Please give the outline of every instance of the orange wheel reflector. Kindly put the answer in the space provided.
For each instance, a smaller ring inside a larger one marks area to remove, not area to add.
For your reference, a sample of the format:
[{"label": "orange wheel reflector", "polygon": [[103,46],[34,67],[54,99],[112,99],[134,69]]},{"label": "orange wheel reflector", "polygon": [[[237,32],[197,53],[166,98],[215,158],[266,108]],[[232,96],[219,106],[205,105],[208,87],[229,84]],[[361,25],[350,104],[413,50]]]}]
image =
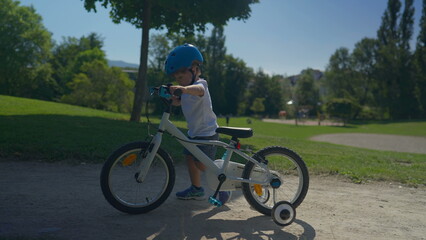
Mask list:
[{"label": "orange wheel reflector", "polygon": [[258,196],[262,196],[263,195],[262,186],[259,184],[254,184],[254,189],[256,193]]},{"label": "orange wheel reflector", "polygon": [[134,163],[137,157],[137,155],[136,154],[132,154],[128,156],[123,160],[122,165],[124,166],[128,166]]}]

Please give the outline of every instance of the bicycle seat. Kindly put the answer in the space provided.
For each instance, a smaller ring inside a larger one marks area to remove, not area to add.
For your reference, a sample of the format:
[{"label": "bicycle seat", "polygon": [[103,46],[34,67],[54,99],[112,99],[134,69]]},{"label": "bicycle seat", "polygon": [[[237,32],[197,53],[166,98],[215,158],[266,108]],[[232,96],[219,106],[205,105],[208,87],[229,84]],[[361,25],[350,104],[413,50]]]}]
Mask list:
[{"label": "bicycle seat", "polygon": [[218,133],[225,134],[233,137],[240,138],[248,138],[252,136],[253,136],[253,130],[250,128],[244,128],[226,127],[220,127],[216,129],[217,134]]}]

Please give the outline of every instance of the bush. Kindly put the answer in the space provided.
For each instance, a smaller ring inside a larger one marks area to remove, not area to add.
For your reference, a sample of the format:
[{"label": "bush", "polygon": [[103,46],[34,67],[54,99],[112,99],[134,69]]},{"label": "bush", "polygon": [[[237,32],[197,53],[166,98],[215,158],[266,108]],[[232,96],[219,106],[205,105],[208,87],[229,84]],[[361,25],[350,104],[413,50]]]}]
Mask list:
[{"label": "bush", "polygon": [[68,87],[73,91],[70,94],[64,95],[61,100],[62,102],[77,105],[103,110],[126,113],[131,111],[132,101],[134,96],[132,91],[134,83],[128,77],[121,69],[113,67],[108,67],[103,61],[95,61],[93,62],[85,63],[82,68],[83,72],[75,75],[72,81],[68,83]]},{"label": "bush", "polygon": [[359,119],[364,120],[380,120],[381,118],[381,114],[379,110],[368,106],[363,106],[358,116]]},{"label": "bush", "polygon": [[327,102],[326,107],[326,111],[329,115],[330,117],[334,117],[342,119],[345,124],[350,118],[351,120],[354,115],[360,108],[358,104],[351,100],[346,98],[334,98]]}]

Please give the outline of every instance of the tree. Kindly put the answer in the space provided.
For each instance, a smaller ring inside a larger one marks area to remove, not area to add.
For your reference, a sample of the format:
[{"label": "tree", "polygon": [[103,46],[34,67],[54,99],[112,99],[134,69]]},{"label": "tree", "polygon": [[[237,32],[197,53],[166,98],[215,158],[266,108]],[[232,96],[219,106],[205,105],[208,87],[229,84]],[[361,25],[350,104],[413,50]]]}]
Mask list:
[{"label": "tree", "polygon": [[378,33],[378,41],[379,45],[377,57],[377,75],[379,82],[379,90],[378,95],[380,105],[390,117],[394,119],[409,118],[415,114],[416,110],[416,103],[414,91],[415,86],[411,75],[413,66],[412,63],[412,58],[409,45],[412,36],[414,8],[412,0],[405,0],[405,7],[401,18],[400,12],[401,4],[399,0],[389,0],[387,8],[382,19],[382,23]]},{"label": "tree", "polygon": [[316,114],[317,110],[318,104],[320,101],[319,94],[319,90],[317,85],[315,82],[313,75],[313,69],[309,69],[304,71],[297,81],[296,85],[296,89],[297,103],[299,108],[301,108],[308,109]]},{"label": "tree", "polygon": [[326,69],[325,76],[326,80],[324,84],[327,90],[327,95],[333,98],[345,98],[352,95],[350,92],[352,88],[351,83],[353,71],[352,66],[351,54],[347,48],[338,48],[335,52],[330,58],[329,63]]},{"label": "tree", "polygon": [[138,28],[142,28],[142,39],[138,79],[136,85],[135,97],[130,121],[139,121],[141,113],[142,105],[147,89],[147,80],[146,82],[149,41],[149,30],[153,28],[158,29],[167,28],[169,32],[174,32],[193,33],[195,30],[204,31],[207,23],[217,26],[225,25],[229,19],[235,19],[240,20],[247,19],[251,13],[250,4],[257,2],[259,0],[239,0],[229,1],[225,0],[209,1],[187,0],[183,1],[163,0],[156,1],[150,0],[137,1],[131,0],[84,0],[84,5],[87,11],[96,10],[96,3],[100,2],[104,8],[111,6],[110,16],[115,24],[125,20]]},{"label": "tree", "polygon": [[72,37],[65,38],[63,42],[54,49],[54,57],[51,62],[55,68],[56,72],[55,76],[61,87],[58,97],[62,102],[99,109],[117,112],[130,112],[132,106],[131,101],[133,97],[133,91],[134,82],[129,79],[128,75],[119,68],[108,67],[105,52],[101,49],[103,45],[103,40],[97,33],[92,33],[87,36],[83,36],[79,39]]},{"label": "tree", "polygon": [[423,0],[422,13],[422,14],[419,25],[420,29],[419,36],[418,34],[416,48],[417,49],[425,48],[426,46],[426,0]]},{"label": "tree", "polygon": [[103,63],[103,64],[107,65],[107,62],[106,57],[104,52],[98,48],[94,48],[92,49],[86,50],[81,52],[77,54],[75,61],[74,68],[74,72],[76,73],[81,72],[84,65],[86,63],[98,61]]},{"label": "tree", "polygon": [[415,87],[414,94],[417,101],[418,109],[419,113],[419,117],[426,117],[426,0],[423,0],[422,15],[421,19],[419,24],[420,30],[419,34],[417,38],[416,50],[414,56],[414,69]]},{"label": "tree", "polygon": [[33,97],[43,99],[50,99],[56,86],[51,77],[52,72],[50,66],[46,64],[50,56],[51,45],[51,34],[47,31],[43,25],[41,16],[36,13],[34,7],[19,6],[19,1],[5,0],[0,0],[0,94],[5,94],[26,97]]},{"label": "tree", "polygon": [[225,61],[226,52],[224,31],[223,27],[215,27],[212,31],[211,36],[207,40],[206,50],[204,53],[206,65],[206,70],[205,72],[208,77],[209,83],[209,88],[211,96],[214,100],[213,105],[213,109],[218,112],[224,114],[230,113],[226,110],[228,102],[227,101],[224,89],[227,81],[233,81],[225,78],[223,69],[226,66]]},{"label": "tree", "polygon": [[250,110],[258,114],[263,112],[265,111],[265,107],[264,103],[265,99],[263,98],[255,98],[250,108]]},{"label": "tree", "polygon": [[402,16],[400,23],[399,29],[400,33],[399,45],[400,57],[400,77],[399,81],[400,89],[400,98],[398,101],[399,105],[395,107],[403,109],[398,109],[398,118],[411,118],[416,116],[418,112],[417,103],[415,96],[415,83],[414,78],[412,75],[414,70],[413,60],[413,56],[410,47],[410,43],[413,34],[414,14],[413,0],[405,0],[404,10]]},{"label": "tree", "polygon": [[224,60],[223,75],[223,80],[224,82],[222,92],[224,92],[225,99],[226,105],[223,110],[222,114],[239,114],[239,107],[241,103],[245,102],[244,98],[249,80],[253,74],[251,68],[248,68],[243,60],[235,58],[230,55],[226,55]]},{"label": "tree", "polygon": [[414,56],[410,48],[410,43],[413,33],[414,13],[413,0],[404,0],[404,10],[400,13],[402,5],[399,0],[389,0],[387,7],[382,17],[382,23],[377,32],[377,39],[364,38],[356,44],[352,54],[345,48],[338,49],[332,56],[327,67],[325,82],[328,98],[343,98],[359,104],[361,108],[354,108],[361,112],[353,114],[353,117],[361,116],[365,113],[376,118],[395,119],[404,119],[425,116],[426,112],[424,101],[426,85],[426,70],[421,70],[426,68],[424,46],[426,42],[426,29],[425,19],[426,5],[425,0],[423,2],[423,15],[420,24],[420,32],[417,41],[416,51]]},{"label": "tree", "polygon": [[378,38],[378,43],[377,62],[376,66],[378,83],[378,90],[376,98],[381,110],[383,111],[383,116],[387,118],[396,114],[392,112],[393,107],[398,104],[399,92],[398,77],[399,79],[399,66],[398,39],[399,37],[398,24],[400,13],[401,4],[399,0],[390,0],[382,18],[382,22],[377,34]]},{"label": "tree", "polygon": [[81,72],[80,69],[84,63],[96,60],[100,60],[106,62],[105,53],[102,51],[103,41],[102,37],[95,33],[91,33],[87,36],[83,36],[79,38],[73,37],[69,37],[63,38],[62,42],[54,47],[52,53],[54,54],[50,60],[50,63],[55,71],[53,73],[53,77],[58,85],[55,97],[59,98],[63,95],[69,94],[71,90],[68,86],[68,83],[72,81],[75,75]]},{"label": "tree", "polygon": [[[353,82],[354,86],[354,100],[359,103],[360,106],[374,105],[374,91],[377,91],[377,80],[375,77],[375,69],[377,49],[377,40],[369,38],[364,38],[359,42],[355,44],[355,47],[351,56],[355,78]],[[357,118],[360,113],[361,107],[359,112],[355,112],[354,118]]]},{"label": "tree", "polygon": [[353,114],[359,110],[356,109],[360,107],[352,101],[348,99],[344,98],[345,99],[339,98],[334,98],[327,102],[326,106],[326,110],[328,114],[332,117],[335,117],[340,118],[343,120],[344,124],[350,119],[351,119]]},{"label": "tree", "polygon": [[169,40],[165,35],[159,34],[157,34],[152,36],[151,40],[151,44],[149,48],[149,54],[151,58],[150,63],[150,67],[158,71],[164,71],[164,63],[168,54],[171,50],[171,48],[169,45]]},{"label": "tree", "polygon": [[[250,81],[246,83],[249,85],[247,94],[246,99],[248,106],[254,105],[255,100],[259,98],[264,99],[265,110],[265,114],[270,115],[277,115],[282,108],[283,101],[282,98],[282,85],[280,81],[282,80],[280,76],[276,76],[272,77],[265,73],[260,68],[257,73],[253,74]],[[247,109],[253,111],[252,108]],[[250,111],[245,114],[250,114]]]},{"label": "tree", "polygon": [[380,44],[385,45],[390,45],[388,44],[396,43],[398,38],[399,33],[398,28],[398,21],[400,16],[399,12],[401,7],[401,4],[399,0],[389,0],[388,3],[387,8],[384,13],[382,17],[382,22],[377,34]]},{"label": "tree", "polygon": [[72,91],[61,98],[63,102],[87,107],[117,112],[130,112],[131,108],[131,100],[133,96],[132,89],[134,85],[132,81],[128,77],[120,68],[112,67],[113,68],[108,67],[105,61],[99,60],[84,62],[80,69],[82,71],[74,76],[72,81],[68,83],[68,86]]},{"label": "tree", "polygon": [[412,37],[413,33],[414,15],[415,10],[413,4],[413,0],[405,0],[404,9],[399,26],[399,43],[401,48],[407,51],[409,51],[410,47],[410,41]]},{"label": "tree", "polygon": [[284,90],[283,90],[281,81],[283,81],[283,77],[280,75],[273,75],[269,78],[271,79],[268,81],[268,96],[265,101],[266,106],[265,106],[267,114],[270,116],[278,116],[279,110],[280,112],[283,108],[284,100],[283,102],[284,94]]}]

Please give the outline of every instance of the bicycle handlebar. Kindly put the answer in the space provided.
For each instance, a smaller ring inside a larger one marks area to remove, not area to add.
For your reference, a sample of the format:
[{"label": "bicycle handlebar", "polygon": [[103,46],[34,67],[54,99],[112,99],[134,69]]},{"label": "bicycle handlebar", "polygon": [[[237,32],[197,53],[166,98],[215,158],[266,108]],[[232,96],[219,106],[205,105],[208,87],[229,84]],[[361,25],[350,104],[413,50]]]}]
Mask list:
[{"label": "bicycle handlebar", "polygon": [[184,92],[180,89],[176,89],[173,94],[174,96],[181,97],[181,96],[183,93]]},{"label": "bicycle handlebar", "polygon": [[[170,99],[172,96],[171,92],[170,94],[170,90],[169,86],[163,85],[162,85],[158,87],[150,87],[150,89],[149,90],[151,95],[156,94],[163,98],[168,99]],[[175,96],[180,97],[182,94],[183,93],[181,89],[176,89],[173,94]]]}]

